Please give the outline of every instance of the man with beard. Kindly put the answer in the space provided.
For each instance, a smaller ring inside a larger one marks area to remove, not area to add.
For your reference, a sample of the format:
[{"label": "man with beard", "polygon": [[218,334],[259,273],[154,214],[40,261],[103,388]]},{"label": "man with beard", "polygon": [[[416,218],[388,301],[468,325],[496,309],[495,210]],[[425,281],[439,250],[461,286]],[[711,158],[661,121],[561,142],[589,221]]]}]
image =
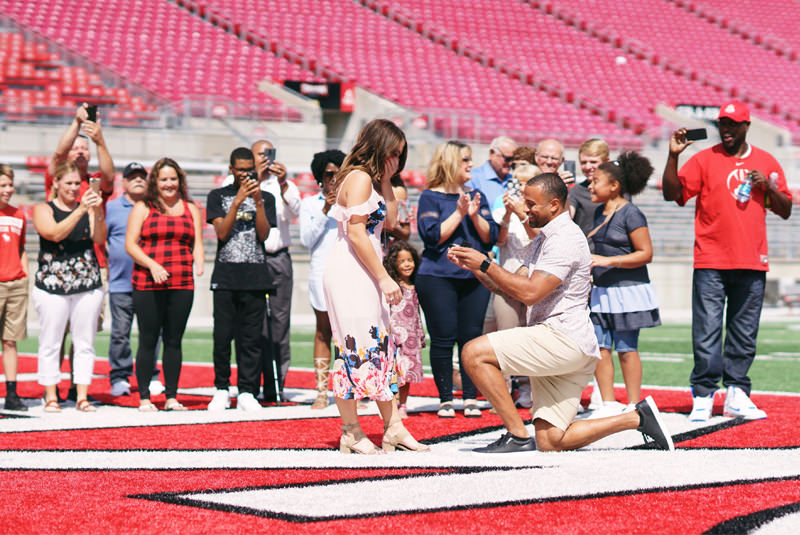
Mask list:
[{"label": "man with beard", "polygon": [[[560,176],[554,173],[545,173],[532,178],[523,189],[529,225],[541,230],[531,243],[527,273],[512,273],[492,262],[477,249],[452,246],[447,257],[459,267],[469,270],[490,289],[495,288],[527,305],[527,326],[489,333],[467,343],[462,354],[463,363],[471,379],[498,412],[508,432],[492,444],[473,450],[480,453],[504,453],[539,450],[544,451],[577,449],[619,431],[637,429],[653,439],[661,449],[674,449],[671,437],[661,421],[659,412],[651,396],[637,404],[633,411],[602,419],[573,421],[577,413],[581,394],[591,378],[600,355],[588,308],[588,297],[590,289],[591,257],[585,236],[569,215],[566,186]],[[530,376],[534,402],[533,413],[535,440],[531,437],[518,412],[506,386],[504,375]]]},{"label": "man with beard", "polygon": [[[765,215],[767,208],[786,220],[791,214],[791,197],[782,168],[770,154],[749,144],[746,137],[750,124],[750,111],[744,103],[733,101],[720,107],[718,127],[721,143],[697,153],[678,170],[678,157],[693,142],[686,139],[686,129],[678,129],[671,135],[668,158],[663,177],[663,197],[682,206],[696,195],[694,262],[692,301],[692,330],[694,366],[690,379],[693,397],[692,421],[705,421],[710,418],[719,381],[727,388],[723,415],[748,419],[765,419],[766,413],[756,407],[749,397],[751,382],[747,374],[755,357],[756,343],[768,264]],[[722,342],[723,313],[727,319],[724,351]]]}]

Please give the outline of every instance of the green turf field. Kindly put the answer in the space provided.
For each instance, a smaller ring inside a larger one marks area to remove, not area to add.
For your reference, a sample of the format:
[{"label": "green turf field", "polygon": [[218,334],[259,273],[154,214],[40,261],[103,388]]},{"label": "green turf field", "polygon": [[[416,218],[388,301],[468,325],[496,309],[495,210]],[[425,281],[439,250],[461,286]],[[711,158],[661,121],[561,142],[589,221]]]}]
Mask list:
[{"label": "green turf field", "polygon": [[[800,323],[769,323],[763,322],[760,328],[756,361],[751,369],[750,375],[755,389],[760,390],[792,392],[800,393]],[[673,386],[687,386],[692,366],[690,325],[669,324],[660,327],[642,330],[640,338],[640,351],[643,362],[643,384]],[[185,361],[212,362],[212,335],[210,330],[192,330],[185,333],[183,345]],[[296,329],[292,336],[292,366],[312,368],[312,346],[313,332],[308,328]],[[108,355],[109,336],[107,331],[98,334],[96,344],[98,356]],[[20,352],[36,353],[37,340],[34,335],[19,344]],[[427,349],[423,355],[423,361],[429,373]],[[618,366],[615,382],[622,383],[622,379]],[[132,342],[135,352],[136,340],[134,335]]]}]

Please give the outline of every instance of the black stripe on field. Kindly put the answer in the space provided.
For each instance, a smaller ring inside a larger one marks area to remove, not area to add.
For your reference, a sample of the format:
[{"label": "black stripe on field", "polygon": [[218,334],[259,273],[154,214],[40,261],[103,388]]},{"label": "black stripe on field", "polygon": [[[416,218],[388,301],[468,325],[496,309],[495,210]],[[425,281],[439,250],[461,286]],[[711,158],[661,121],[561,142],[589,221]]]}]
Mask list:
[{"label": "black stripe on field", "polygon": [[[575,501],[671,492],[682,492],[694,490],[737,486],[786,481],[800,481],[798,475],[781,477],[711,483],[706,483],[636,490],[598,493],[574,496],[570,495],[526,500],[510,500],[499,502],[421,509],[386,511],[353,515],[333,515],[314,517],[260,510],[248,507],[208,502],[184,497],[186,495],[231,493],[238,490],[218,489],[203,491],[189,491],[181,493],[162,493],[131,495],[126,497],[194,507],[210,510],[235,513],[300,523],[345,520],[416,514],[425,514],[454,511]],[[520,467],[489,468],[485,467],[463,467],[443,473],[388,476],[381,479],[407,479],[466,473],[486,472],[519,469]],[[311,489],[316,486],[342,484],[352,482],[373,481],[369,478],[355,478],[351,480],[341,480],[246,488],[250,491],[255,490],[295,487]]]},{"label": "black stripe on field", "polygon": [[736,517],[718,524],[706,531],[703,535],[722,535],[734,533],[741,534],[751,533],[757,529],[784,516],[795,513],[800,512],[800,501],[782,506],[763,510],[753,513]]},{"label": "black stripe on field", "polygon": [[[756,420],[733,419],[721,423],[706,427],[696,429],[686,432],[672,435],[672,439],[675,444],[694,439],[726,429],[745,424]],[[628,447],[627,449],[639,450],[644,449],[659,449],[654,442],[648,442],[641,445]]]}]

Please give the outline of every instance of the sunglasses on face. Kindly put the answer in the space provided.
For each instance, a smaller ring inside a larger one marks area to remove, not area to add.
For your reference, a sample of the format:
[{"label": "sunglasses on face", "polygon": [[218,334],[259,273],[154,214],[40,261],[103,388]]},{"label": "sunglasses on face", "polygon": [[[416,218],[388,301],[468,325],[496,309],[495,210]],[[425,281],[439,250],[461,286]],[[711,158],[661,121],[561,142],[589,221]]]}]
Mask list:
[{"label": "sunglasses on face", "polygon": [[504,155],[501,151],[495,149],[495,153],[502,158],[506,164],[511,164],[514,160],[513,156],[508,156]]}]

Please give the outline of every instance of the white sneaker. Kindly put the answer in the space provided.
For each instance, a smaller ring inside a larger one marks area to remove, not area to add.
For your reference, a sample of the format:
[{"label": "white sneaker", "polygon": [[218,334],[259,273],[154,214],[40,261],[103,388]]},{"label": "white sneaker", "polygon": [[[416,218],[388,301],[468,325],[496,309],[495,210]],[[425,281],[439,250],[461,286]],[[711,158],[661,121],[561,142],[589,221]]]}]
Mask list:
[{"label": "white sneaker", "polygon": [[163,385],[157,378],[153,378],[149,385],[149,391],[151,395],[158,395],[163,393],[165,389]]},{"label": "white sneaker", "polygon": [[592,383],[593,387],[588,408],[588,409],[593,411],[599,409],[603,406],[603,402],[598,385],[596,379],[593,379]]},{"label": "white sneaker", "polygon": [[515,404],[517,408],[531,408],[532,404],[532,396],[530,383],[527,379],[526,381],[518,383],[518,388],[516,392]]},{"label": "white sneaker", "polygon": [[726,392],[723,415],[727,417],[739,418],[751,420],[763,419],[767,417],[766,413],[762,410],[758,409],[745,392],[741,388],[733,386],[729,386]]},{"label": "white sneaker", "polygon": [[596,419],[609,417],[619,415],[626,411],[627,406],[616,401],[611,401],[607,402],[603,402],[602,406],[592,412],[590,416],[586,419]]},{"label": "white sneaker", "polygon": [[709,396],[693,396],[693,406],[692,411],[689,416],[690,421],[695,422],[705,422],[709,420],[711,416],[714,402],[714,396],[713,394]]},{"label": "white sneaker", "polygon": [[210,411],[222,411],[230,407],[230,397],[228,389],[217,389],[211,401],[208,405],[207,410]]},{"label": "white sneaker", "polygon": [[118,397],[123,396],[130,395],[130,386],[129,382],[125,380],[114,382],[111,386],[110,394],[114,397]]},{"label": "white sneaker", "polygon": [[259,411],[263,408],[256,399],[251,393],[246,392],[244,393],[240,393],[237,398],[237,409],[248,412],[255,411]]}]

